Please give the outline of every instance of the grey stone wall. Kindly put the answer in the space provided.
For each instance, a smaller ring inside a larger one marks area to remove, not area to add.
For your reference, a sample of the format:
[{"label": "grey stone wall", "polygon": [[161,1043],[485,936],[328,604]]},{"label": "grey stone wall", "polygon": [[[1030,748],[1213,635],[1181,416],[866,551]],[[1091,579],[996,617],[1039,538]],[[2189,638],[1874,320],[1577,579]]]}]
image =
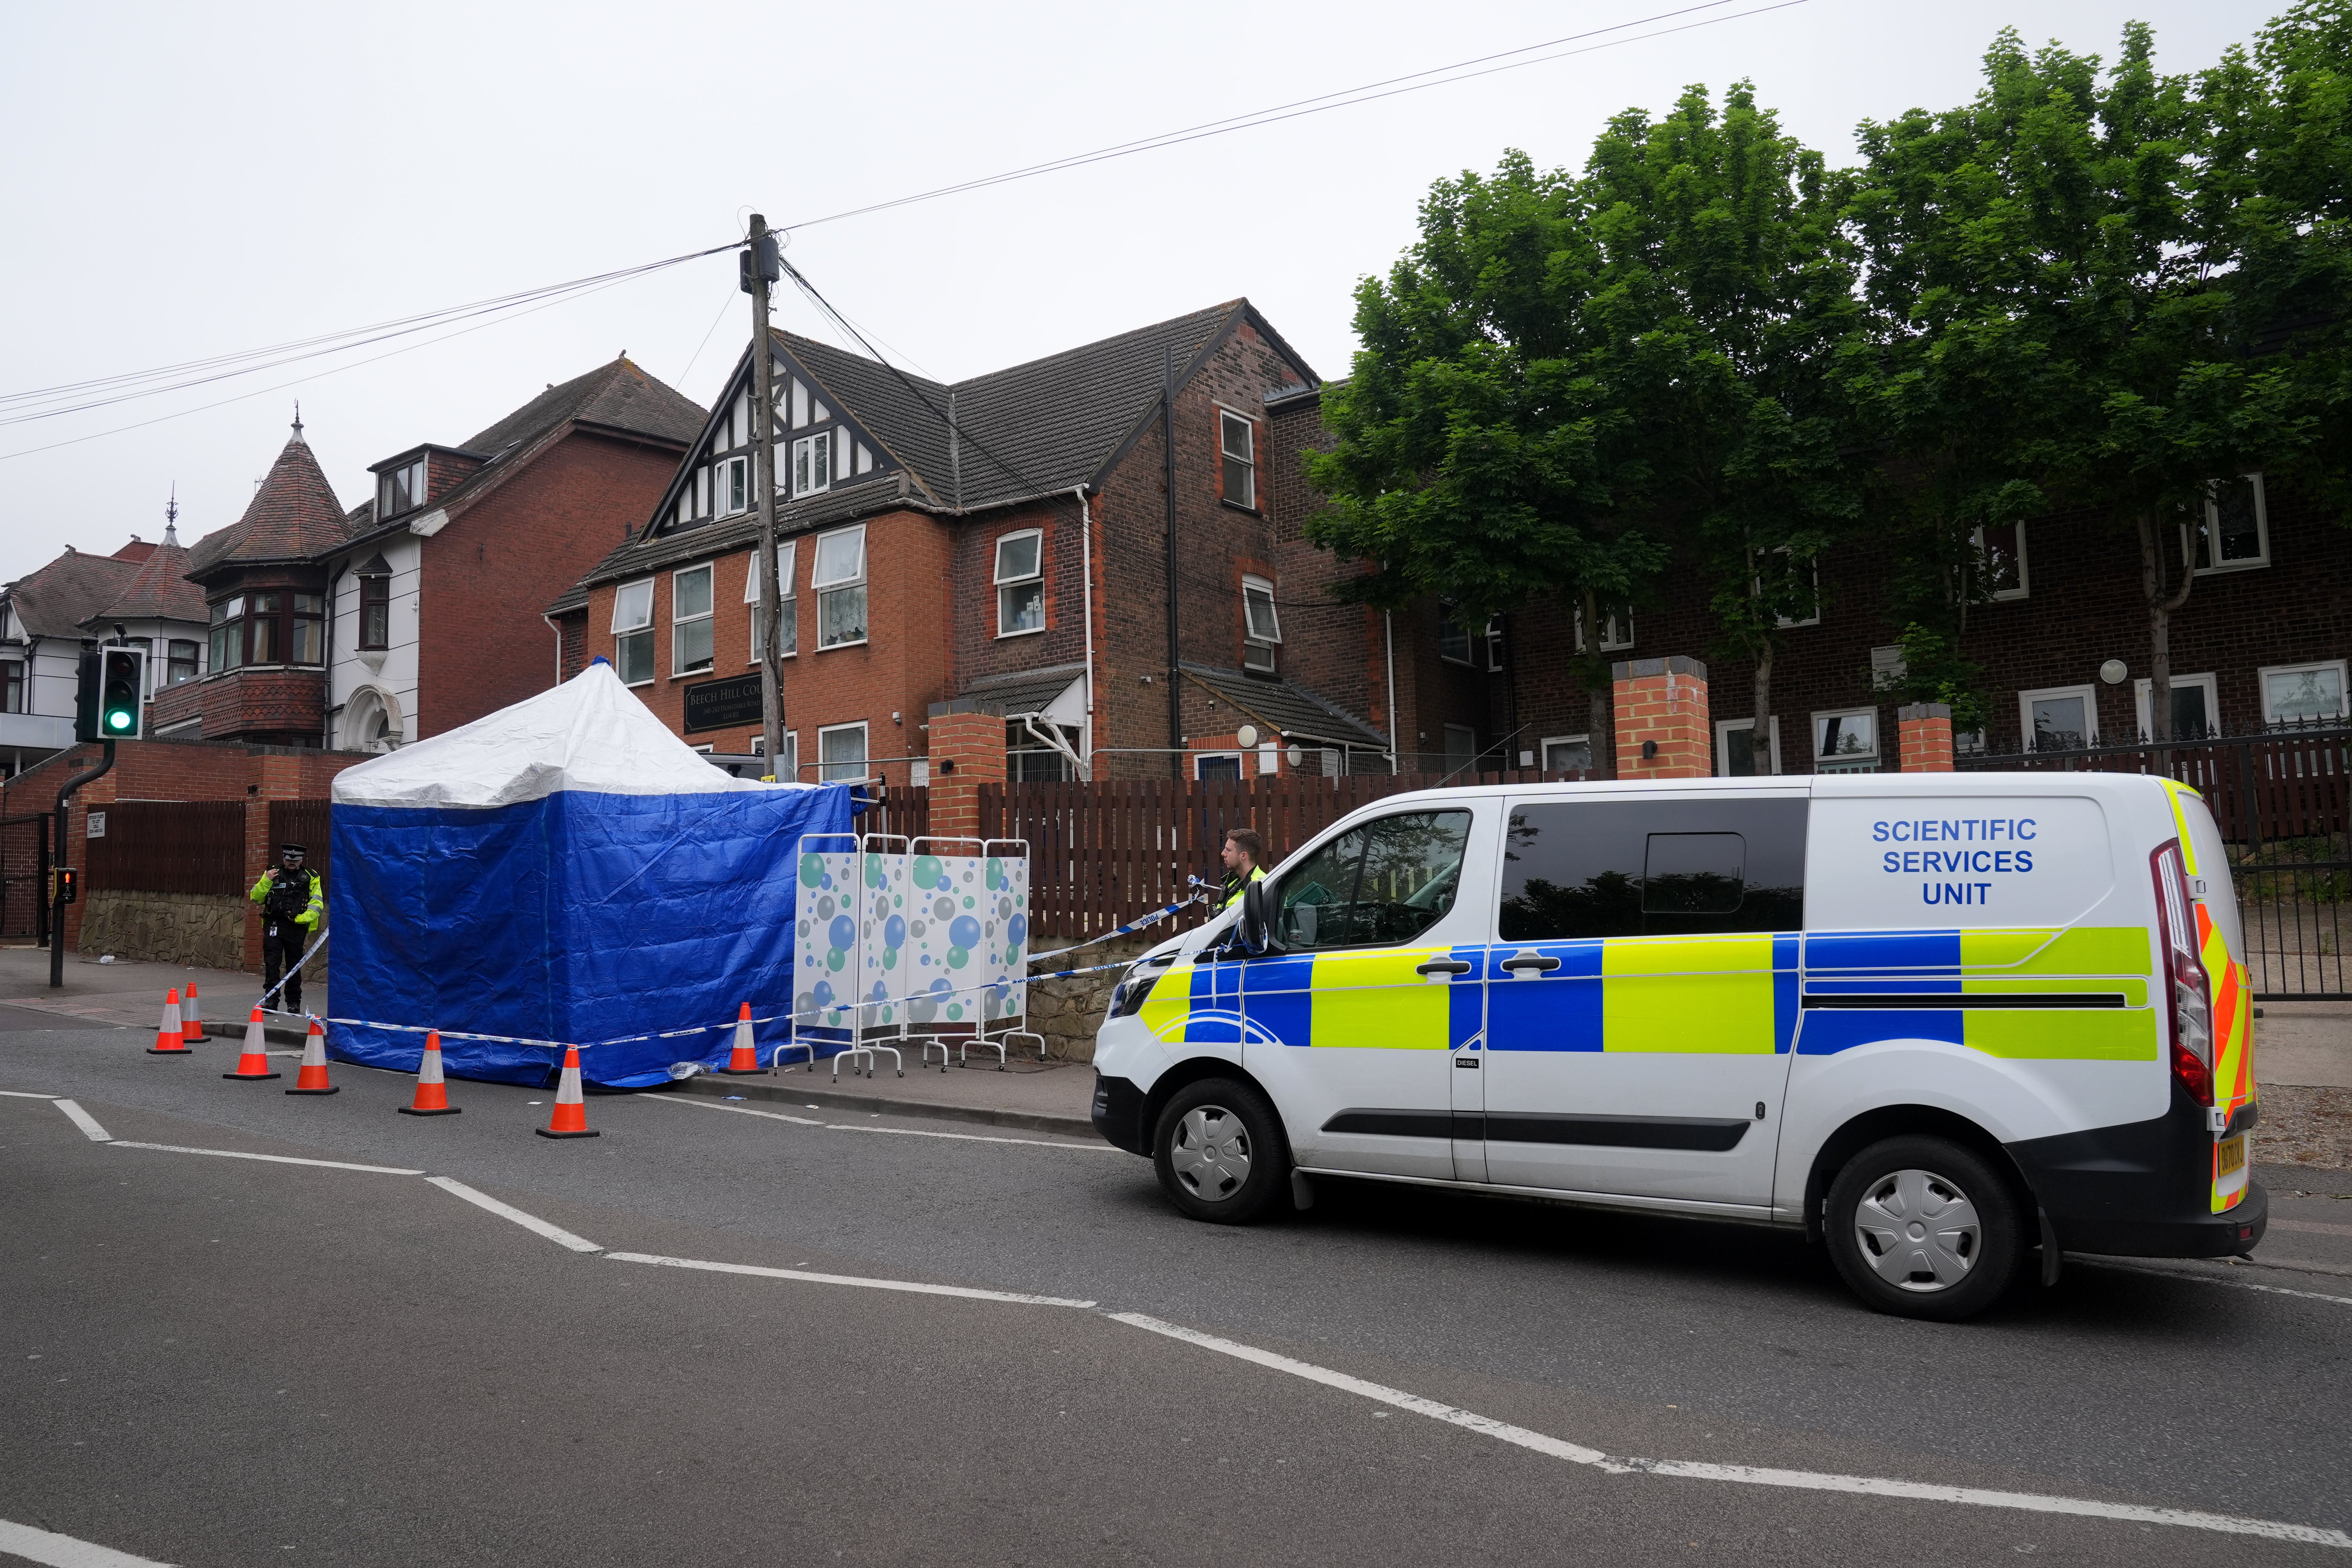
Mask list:
[{"label": "grey stone wall", "polygon": [[1118,963],[1120,967],[1064,980],[1031,984],[1028,997],[1029,1026],[1045,1037],[1049,1058],[1082,1063],[1092,1061],[1096,1036],[1123,968],[1166,936],[1163,931],[1157,934],[1149,932],[1088,946],[1057,962],[1057,968]]},{"label": "grey stone wall", "polygon": [[248,904],[241,896],[174,893],[113,889],[89,889],[84,905],[78,946],[83,954],[113,954],[121,958],[227,970],[242,969]]}]

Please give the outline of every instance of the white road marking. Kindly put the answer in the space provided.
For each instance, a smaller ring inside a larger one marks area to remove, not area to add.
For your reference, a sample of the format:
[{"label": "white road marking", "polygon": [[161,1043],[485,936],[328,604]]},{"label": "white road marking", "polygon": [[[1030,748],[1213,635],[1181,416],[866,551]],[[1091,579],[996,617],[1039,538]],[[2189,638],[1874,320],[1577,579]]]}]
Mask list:
[{"label": "white road marking", "polygon": [[858,1124],[828,1123],[819,1120],[714,1102],[705,1099],[643,1092],[639,1096],[682,1106],[724,1111],[781,1121],[797,1125],[826,1128],[831,1130],[923,1137],[1085,1151],[1100,1150],[1118,1152],[1107,1143],[1093,1143],[896,1128],[877,1128]]},{"label": "white road marking", "polygon": [[640,1092],[636,1097],[646,1098],[676,1105],[717,1110],[781,1121],[800,1126],[821,1127],[826,1125],[821,1121],[715,1102],[701,1099],[656,1093]]},{"label": "white road marking", "polygon": [[2193,1529],[2350,1549],[2352,1538],[2341,1531],[2212,1513],[1870,1477],[1612,1456],[1304,1362],[1136,1313],[1105,1314],[1124,1323],[1480,1433],[1544,1454],[1612,1474],[1636,1474],[1791,1489],[1893,1497]]},{"label": "white road marking", "polygon": [[113,1141],[112,1147],[223,1157],[401,1176],[417,1176],[425,1174],[424,1171],[307,1158],[272,1155],[263,1153],[180,1146],[130,1141]]},{"label": "white road marking", "polygon": [[23,1524],[0,1520],[0,1552],[56,1568],[169,1568],[156,1562]]},{"label": "white road marking", "polygon": [[96,1120],[72,1100],[59,1098],[52,1102],[64,1113],[93,1142],[111,1142],[110,1136]]},{"label": "white road marking", "polygon": [[25,1091],[13,1091],[0,1090],[0,1097],[23,1098],[48,1100],[54,1100],[59,1098],[52,1095],[35,1093]]},{"label": "white road marking", "polygon": [[2352,1307],[2352,1298],[2344,1297],[2257,1283],[2250,1280],[2105,1261],[2078,1260],[2069,1256],[2067,1265],[2117,1271],[2323,1301]]},{"label": "white road marking", "polygon": [[628,1252],[606,1253],[609,1259],[682,1268],[929,1295],[952,1297],[1018,1304],[1091,1309],[1098,1305],[1095,1301],[908,1281],[845,1276],[793,1269],[722,1263]]},{"label": "white road marking", "polygon": [[488,1212],[511,1221],[546,1238],[577,1252],[593,1254],[604,1251],[600,1246],[446,1176],[426,1176],[428,1182]]}]

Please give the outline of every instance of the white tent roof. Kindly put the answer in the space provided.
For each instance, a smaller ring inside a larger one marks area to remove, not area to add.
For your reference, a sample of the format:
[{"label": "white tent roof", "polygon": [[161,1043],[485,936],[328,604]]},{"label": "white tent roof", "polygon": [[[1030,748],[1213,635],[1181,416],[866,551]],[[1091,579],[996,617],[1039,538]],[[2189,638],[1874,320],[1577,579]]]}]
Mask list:
[{"label": "white tent roof", "polygon": [[344,771],[332,781],[332,799],[336,804],[375,806],[494,807],[537,800],[561,791],[651,795],[817,786],[768,784],[730,776],[673,735],[618,679],[611,665],[600,658],[580,675],[559,687],[458,728]]}]

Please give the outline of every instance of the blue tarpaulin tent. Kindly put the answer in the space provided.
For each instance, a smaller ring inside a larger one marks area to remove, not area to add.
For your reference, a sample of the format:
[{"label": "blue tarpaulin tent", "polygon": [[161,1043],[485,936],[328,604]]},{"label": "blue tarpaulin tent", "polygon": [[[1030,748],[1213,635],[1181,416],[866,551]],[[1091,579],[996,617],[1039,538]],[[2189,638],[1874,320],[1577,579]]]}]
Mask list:
[{"label": "blue tarpaulin tent", "polygon": [[[601,658],[571,682],[481,720],[343,772],[333,785],[329,979],[336,1016],[328,1038],[334,1057],[412,1072],[421,1058],[423,1036],[373,1025],[428,1026],[442,1030],[446,1069],[453,1076],[536,1085],[553,1081],[562,1046],[460,1039],[467,1033],[574,1045],[732,1020],[744,1001],[760,1016],[784,1012],[793,994],[795,849],[803,834],[847,832],[854,809],[847,785],[772,785],[729,777],[670,734]],[[722,1029],[689,1036],[594,1046],[581,1056],[585,1079],[611,1088],[665,1082],[679,1062],[724,1063],[732,1032]],[[781,1022],[760,1029],[763,1050],[784,1037]]]}]

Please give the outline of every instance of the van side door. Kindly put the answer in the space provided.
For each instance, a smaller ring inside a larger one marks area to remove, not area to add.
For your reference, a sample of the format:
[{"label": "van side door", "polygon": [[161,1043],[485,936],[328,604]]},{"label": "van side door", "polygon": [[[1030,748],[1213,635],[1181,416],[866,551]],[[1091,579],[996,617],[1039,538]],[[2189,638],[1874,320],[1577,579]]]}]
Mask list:
[{"label": "van side door", "polygon": [[1807,803],[1803,788],[1686,796],[1530,798],[1511,803],[1498,894],[1496,941],[1488,947],[1485,1131],[1488,1181],[1507,1184],[1762,1207],[1770,1201],[1780,1111],[1797,1023]]}]

